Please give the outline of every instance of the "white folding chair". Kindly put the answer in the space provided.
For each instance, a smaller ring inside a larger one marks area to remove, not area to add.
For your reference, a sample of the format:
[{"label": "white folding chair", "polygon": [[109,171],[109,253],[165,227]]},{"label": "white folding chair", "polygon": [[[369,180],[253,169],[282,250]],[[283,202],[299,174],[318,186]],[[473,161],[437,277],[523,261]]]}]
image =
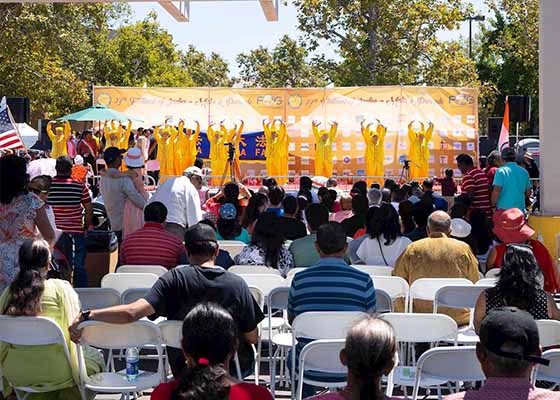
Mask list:
[{"label": "white folding chair", "polygon": [[[68,363],[68,370],[71,370],[71,358],[64,334],[61,329],[53,320],[43,317],[12,317],[4,315],[0,315],[0,341],[10,345],[25,346],[38,346],[51,345],[55,344],[61,346],[63,351],[60,355],[65,357]],[[12,385],[19,400],[24,400],[34,393],[45,393],[44,386],[45,382],[41,382],[38,378],[37,382],[24,386],[16,386]],[[35,357],[29,351],[23,361],[30,364],[34,363]],[[86,400],[85,392],[78,381],[77,383],[82,400]],[[29,381],[33,382],[33,377],[29,377]]]},{"label": "white folding chair", "polygon": [[124,274],[120,273],[109,273],[102,278],[101,283],[101,287],[114,289],[122,294],[128,289],[133,288],[151,288],[158,279],[157,275],[149,273],[128,273]]},{"label": "white folding chair", "polygon": [[[333,339],[329,340],[317,340],[307,344],[301,351],[299,361],[298,378],[297,400],[302,400],[303,386],[304,381],[308,384],[315,386],[324,386],[326,382],[319,377],[316,381],[313,375],[313,371],[319,371],[323,374],[325,373],[343,376],[347,373],[347,369],[340,361],[340,351],[345,347],[345,339]],[[341,387],[338,383],[333,387]],[[346,385],[345,381],[342,385]]]},{"label": "white folding chair", "polygon": [[76,288],[75,291],[77,292],[81,305],[81,310],[94,309],[100,309],[110,307],[121,304],[121,298],[120,293],[113,289],[109,288]]},{"label": "white folding chair", "polygon": [[[329,312],[308,312],[297,315],[292,324],[292,386],[295,382],[296,346],[297,341],[311,341],[323,339],[345,339],[348,331],[354,323],[362,319],[367,318],[368,314],[363,312],[327,311]],[[332,376],[330,370],[323,371],[319,369],[314,369],[312,378],[308,377],[303,370],[303,378],[298,382],[297,391],[297,399],[301,399],[303,387],[303,383],[312,383],[314,385],[332,388],[343,387],[346,383],[346,374],[341,374],[337,376]],[[320,375],[325,373],[329,375],[322,382]],[[299,370],[297,374],[302,374]]]},{"label": "white folding chair", "polygon": [[227,270],[238,275],[245,274],[271,274],[281,276],[280,272],[276,269],[269,267],[265,266],[249,265],[233,265]]},{"label": "white folding chair", "polygon": [[[148,321],[138,321],[128,324],[111,324],[95,321],[85,321],[78,327],[83,330],[78,348],[78,354],[80,369],[80,375],[84,388],[99,393],[121,393],[127,400],[131,394],[153,388],[166,380],[165,373],[161,333],[157,325]],[[83,348],[86,344],[99,349],[119,350],[134,347],[140,348],[150,345],[156,349],[158,361],[157,372],[140,371],[137,379],[133,382],[129,382],[126,378],[126,371],[110,372],[105,372],[88,376],[84,367]]]},{"label": "white folding chair", "polygon": [[220,249],[227,251],[230,255],[232,259],[242,251],[246,246],[246,244],[240,241],[232,240],[219,240],[218,243]]},{"label": "white folding chair", "polygon": [[541,347],[545,348],[560,345],[560,321],[554,320],[538,320],[536,321],[539,332],[540,342]]},{"label": "white folding chair", "polygon": [[[160,322],[157,324],[160,330],[162,339],[162,345],[173,348],[178,349],[182,349],[181,341],[182,339],[182,329],[183,321],[168,320]],[[166,380],[172,379],[171,368],[169,362],[169,357],[165,357],[166,363]],[[166,353],[167,356],[167,350]]]},{"label": "white folding chair", "polygon": [[151,289],[147,288],[131,288],[124,291],[121,296],[121,304],[131,304],[140,299],[145,297],[149,291]]},{"label": "white folding chair", "polygon": [[[397,367],[392,371],[388,380],[387,391],[386,396],[391,397],[395,385],[404,387],[410,387],[415,385],[416,358],[414,354],[414,343],[430,343],[432,346],[441,341],[452,341],[456,345],[458,328],[456,322],[447,315],[439,314],[388,313],[378,316],[382,319],[391,324],[395,332],[397,341],[406,346],[401,346],[401,353],[399,357],[403,365]],[[420,382],[420,387],[425,387],[438,386],[439,393],[439,385],[445,384],[448,381],[440,379],[425,379]],[[406,358],[405,350],[409,351]],[[406,371],[410,371],[413,374],[407,374]]]},{"label": "white folding chair", "polygon": [[393,267],[389,266],[378,266],[370,265],[352,264],[351,266],[354,268],[373,276],[392,276]]},{"label": "white folding chair", "polygon": [[[269,346],[270,389],[274,398],[275,396],[276,374],[276,365],[277,355],[279,355],[280,361],[280,369],[281,383],[286,373],[285,368],[285,355],[287,351],[292,345],[292,333],[287,329],[276,334],[272,334],[275,329],[280,330],[288,327],[287,319],[286,312],[287,314],[288,300],[290,287],[284,286],[272,289],[267,297],[267,335]],[[282,317],[273,317],[274,311],[282,311]],[[273,344],[277,347],[277,351],[273,351]]]},{"label": "white folding chair", "polygon": [[498,278],[485,278],[478,280],[475,284],[475,286],[482,286],[491,287],[495,286],[498,280]]},{"label": "white folding chair", "polygon": [[538,365],[535,372],[533,380],[533,385],[536,380],[550,382],[554,383],[556,385],[560,385],[560,349],[556,349],[543,352],[542,357],[550,361],[550,366]]},{"label": "white folding chair", "polygon": [[460,344],[473,344],[479,341],[478,335],[474,332],[474,310],[477,301],[480,296],[488,287],[482,286],[476,286],[472,285],[468,286],[458,285],[448,285],[440,288],[436,293],[432,311],[437,314],[439,307],[458,308],[470,308],[470,320],[468,326],[460,328],[458,333],[457,342]]},{"label": "white folding chair", "polygon": [[267,297],[271,290],[278,287],[287,286],[286,281],[282,276],[275,274],[256,274],[252,273],[250,274],[239,274],[240,277],[246,282],[248,286],[254,286],[259,288]]},{"label": "white folding chair", "polygon": [[116,273],[149,273],[157,275],[159,277],[169,271],[162,266],[158,265],[122,265],[117,269]]},{"label": "white folding chair", "polygon": [[449,285],[460,286],[472,286],[473,284],[470,280],[463,278],[421,278],[413,282],[410,287],[408,312],[414,312],[413,306],[414,300],[421,300],[434,301],[436,293],[440,288]]},{"label": "white folding chair", "polygon": [[289,270],[286,277],[286,284],[289,286],[293,280],[294,277],[297,273],[302,271],[306,269],[305,267],[297,267]]},{"label": "white folding chair", "polygon": [[[457,388],[459,391],[459,382],[470,382],[483,381],[486,379],[476,355],[476,346],[464,346],[462,347],[442,347],[430,349],[419,357],[416,369],[414,387],[412,396],[412,400],[416,400],[422,381],[433,380],[457,383]],[[438,392],[440,399],[442,394]]]},{"label": "white folding chair", "polygon": [[501,268],[493,268],[489,270],[488,270],[485,275],[485,278],[498,278],[498,276],[501,270]]},{"label": "white folding chair", "polygon": [[[259,377],[261,357],[262,341],[262,326],[258,326],[258,332],[257,347],[258,348],[254,349],[255,353],[255,372],[254,370],[255,384],[258,385],[259,383]],[[264,306],[266,298],[262,290],[255,286],[249,286],[249,289],[253,297],[258,304],[261,311],[264,311]]]},{"label": "white folding chair", "polygon": [[376,301],[376,313],[384,313],[393,312],[393,302],[391,296],[385,291],[381,289],[375,289]]},{"label": "white folding chair", "polygon": [[388,293],[391,298],[393,302],[399,298],[403,298],[404,302],[405,312],[408,308],[408,300],[410,287],[406,280],[400,277],[392,276],[374,276],[372,278],[374,285],[375,289],[380,289]]}]

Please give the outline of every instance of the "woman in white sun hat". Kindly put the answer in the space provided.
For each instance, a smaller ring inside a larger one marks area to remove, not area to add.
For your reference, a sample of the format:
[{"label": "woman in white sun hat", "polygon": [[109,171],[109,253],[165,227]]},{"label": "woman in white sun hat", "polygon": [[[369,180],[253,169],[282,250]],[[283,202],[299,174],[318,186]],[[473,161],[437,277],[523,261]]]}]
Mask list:
[{"label": "woman in white sun hat", "polygon": [[[149,193],[145,190],[143,178],[144,172],[143,172],[145,160],[143,155],[141,149],[134,147],[129,149],[124,159],[124,162],[129,171],[133,171],[137,173],[133,176],[129,173],[127,173],[133,180],[136,189],[147,201],[149,197]],[[143,213],[143,209],[136,206],[134,203],[127,199],[124,206],[123,227],[123,239],[128,235],[143,227],[144,223]]]}]

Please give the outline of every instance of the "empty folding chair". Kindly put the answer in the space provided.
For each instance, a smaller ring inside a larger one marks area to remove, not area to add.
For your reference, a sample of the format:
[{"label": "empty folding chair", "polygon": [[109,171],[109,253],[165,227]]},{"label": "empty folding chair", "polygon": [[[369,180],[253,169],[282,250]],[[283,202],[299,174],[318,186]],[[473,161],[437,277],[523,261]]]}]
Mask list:
[{"label": "empty folding chair", "polygon": [[498,280],[498,278],[485,278],[478,280],[475,284],[475,286],[482,286],[491,287],[495,286]]},{"label": "empty folding chair", "polygon": [[114,289],[122,294],[128,289],[133,288],[151,288],[158,279],[157,275],[149,273],[128,273],[124,274],[118,273],[109,273],[102,278],[101,287]]},{"label": "empty folding chair", "polygon": [[240,241],[232,240],[221,240],[218,242],[220,249],[227,251],[230,255],[232,259],[237,255],[241,253],[241,251],[245,248],[246,244]]},{"label": "empty folding chair", "polygon": [[[286,313],[287,312],[289,292],[290,288],[286,286],[276,288],[271,291],[267,298],[267,336],[269,344],[269,357],[270,379],[270,386],[273,397],[275,396],[276,374],[276,366],[277,354],[280,358],[280,370],[281,382],[285,374],[285,356],[292,345],[292,334],[288,329],[284,329],[276,334],[273,334],[274,330],[280,330],[288,326]],[[283,315],[279,317],[273,317],[274,313],[280,311]],[[277,347],[276,351],[273,350],[273,345]]]},{"label": "empty folding chair", "polygon": [[486,379],[476,355],[476,346],[465,346],[461,347],[445,347],[433,348],[421,355],[417,363],[412,400],[417,400],[419,389],[422,383],[428,380],[435,380],[451,382],[470,382],[482,381]]},{"label": "empty folding chair", "polygon": [[165,267],[158,265],[122,265],[115,271],[118,273],[151,273],[157,275],[158,277],[164,274],[169,271]]},{"label": "empty folding chair", "polygon": [[[0,315],[0,341],[15,346],[35,346],[58,345],[62,349],[61,356],[66,358],[68,365],[68,370],[71,370],[72,361],[69,349],[66,342],[65,336],[61,329],[53,320],[43,317],[13,317]],[[35,384],[26,386],[17,386],[11,385],[14,389],[18,399],[25,399],[32,393],[45,393],[44,384],[48,382],[41,382],[41,378],[37,376],[37,380]],[[27,352],[24,361],[27,363],[33,363],[41,354],[39,352],[35,357],[33,352]],[[86,400],[86,397],[82,387],[76,382],[79,388],[81,399]],[[23,397],[20,395],[24,393]]]},{"label": "empty folding chair", "polygon": [[247,274],[271,274],[280,276],[280,272],[276,269],[269,267],[265,266],[247,265],[234,265],[229,268],[228,271],[234,273],[238,275]]},{"label": "empty folding chair", "polygon": [[120,293],[113,289],[109,288],[75,288],[80,301],[82,310],[93,309],[100,309],[110,307],[121,304],[121,298]]},{"label": "empty folding chair", "polygon": [[539,332],[540,342],[541,347],[546,348],[546,347],[559,346],[560,344],[560,321],[554,320],[538,320],[536,321]]},{"label": "empty folding chair", "polygon": [[[165,320],[157,324],[161,332],[162,341],[162,345],[176,349],[182,350],[181,339],[182,341],[182,328],[183,322],[181,321]],[[171,379],[173,375],[167,373],[171,373],[171,368],[169,362],[169,357],[166,357],[166,376],[167,380]]]},{"label": "empty folding chair", "polygon": [[413,305],[415,300],[419,300],[434,301],[436,293],[441,287],[452,285],[457,286],[472,286],[473,284],[470,280],[463,278],[422,278],[415,281],[410,285],[409,301],[408,312],[414,312]]},{"label": "empty folding chair", "polygon": [[124,291],[121,296],[121,303],[124,304],[131,304],[135,302],[140,299],[144,298],[146,296],[150,289],[148,288],[132,288]]},{"label": "empty folding chair", "polygon": [[302,271],[306,269],[305,267],[297,267],[289,270],[286,277],[286,283],[288,286],[292,284],[291,283],[294,277],[297,273]]},{"label": "empty folding chair", "polygon": [[373,283],[376,289],[380,289],[386,292],[391,298],[394,303],[398,299],[403,299],[405,312],[408,308],[408,299],[410,287],[406,280],[400,277],[392,276],[372,276]]},{"label": "empty folding chair", "polygon": [[537,380],[542,381],[551,382],[556,385],[560,385],[560,349],[556,349],[543,352],[542,358],[549,360],[550,364],[547,366],[542,365],[538,365],[536,371],[534,375],[533,383]]},{"label": "empty folding chair", "polygon": [[376,287],[375,291],[376,299],[376,309],[377,313],[385,313],[392,312],[393,310],[393,303],[391,298],[389,294],[383,290],[381,289],[377,289]]},{"label": "empty folding chair", "polygon": [[393,267],[389,266],[378,266],[370,265],[352,264],[351,266],[361,271],[373,276],[390,276],[392,275]]},{"label": "empty folding chair", "polygon": [[250,274],[240,274],[239,276],[246,282],[248,286],[254,286],[260,288],[266,297],[270,291],[275,288],[279,287],[286,286],[286,280],[282,276],[274,274],[259,274],[252,273]]}]

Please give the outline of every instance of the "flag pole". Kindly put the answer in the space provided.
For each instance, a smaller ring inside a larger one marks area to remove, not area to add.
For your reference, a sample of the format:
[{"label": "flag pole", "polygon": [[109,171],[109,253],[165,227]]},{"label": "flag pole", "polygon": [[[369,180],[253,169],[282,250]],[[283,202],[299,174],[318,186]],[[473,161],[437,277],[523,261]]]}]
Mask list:
[{"label": "flag pole", "polygon": [[11,113],[10,107],[6,104],[7,113],[10,120],[10,121],[14,127],[17,135],[25,150],[27,151],[28,149],[20,134],[18,124],[16,123],[15,122]]}]

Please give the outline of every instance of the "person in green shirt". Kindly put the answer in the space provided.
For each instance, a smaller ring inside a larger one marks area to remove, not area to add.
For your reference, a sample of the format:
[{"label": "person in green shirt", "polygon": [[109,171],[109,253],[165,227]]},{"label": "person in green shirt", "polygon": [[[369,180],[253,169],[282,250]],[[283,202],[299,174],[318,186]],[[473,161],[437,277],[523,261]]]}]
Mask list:
[{"label": "person in green shirt", "polygon": [[302,238],[297,239],[292,242],[289,248],[290,252],[293,254],[295,267],[307,267],[313,265],[319,261],[320,257],[315,245],[316,239],[316,233],[319,227],[329,221],[329,211],[323,204],[311,204],[305,211],[308,229],[310,234]]}]

